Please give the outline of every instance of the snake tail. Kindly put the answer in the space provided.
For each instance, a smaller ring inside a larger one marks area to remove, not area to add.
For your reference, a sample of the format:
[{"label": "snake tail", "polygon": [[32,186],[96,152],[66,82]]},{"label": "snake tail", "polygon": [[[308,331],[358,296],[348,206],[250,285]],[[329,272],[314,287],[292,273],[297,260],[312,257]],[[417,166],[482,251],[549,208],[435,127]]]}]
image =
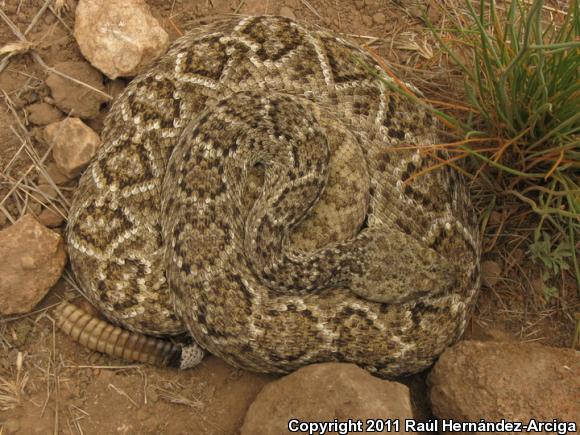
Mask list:
[{"label": "snake tail", "polygon": [[75,341],[92,350],[128,361],[146,363],[164,367],[179,367],[181,358],[182,347],[169,341],[129,331],[113,325],[86,312],[82,309],[68,302],[63,302],[55,310],[56,323],[59,329]]}]

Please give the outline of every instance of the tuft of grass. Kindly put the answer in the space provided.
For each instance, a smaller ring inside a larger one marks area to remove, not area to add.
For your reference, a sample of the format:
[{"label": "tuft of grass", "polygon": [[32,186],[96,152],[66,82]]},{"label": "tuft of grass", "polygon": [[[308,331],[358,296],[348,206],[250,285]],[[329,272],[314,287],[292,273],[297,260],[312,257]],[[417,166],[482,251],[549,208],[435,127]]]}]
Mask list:
[{"label": "tuft of grass", "polygon": [[[554,12],[553,8],[544,7],[543,0],[511,0],[505,9],[505,3],[492,0],[480,1],[477,9],[471,0],[465,0],[466,14],[451,14],[451,27],[437,29],[429,21],[428,16],[423,17],[443,51],[463,76],[465,96],[462,102],[425,99],[399,79],[381,59],[371,51],[373,56],[391,80],[387,80],[367,65],[388,87],[430,111],[446,126],[452,142],[432,145],[424,149],[428,152],[433,151],[434,165],[413,175],[410,179],[443,165],[451,165],[473,179],[479,178],[483,196],[490,199],[483,213],[481,226],[485,226],[490,213],[504,204],[510,209],[516,203],[521,212],[510,214],[516,226],[528,226],[529,220],[523,218],[535,213],[533,239],[529,244],[529,252],[535,262],[544,267],[542,278],[548,291],[546,300],[558,295],[551,283],[568,270],[574,275],[580,289],[580,271],[577,252],[580,245],[580,93],[580,0],[569,0],[567,12],[561,11],[547,21],[544,9]],[[436,156],[435,151],[445,147],[450,156],[446,161]],[[469,171],[456,164],[462,160],[467,160]]]},{"label": "tuft of grass", "polygon": [[460,151],[453,159],[468,157],[476,166],[476,176],[482,177],[494,189],[493,201],[497,197],[516,200],[521,208],[537,215],[534,238],[529,251],[533,259],[545,269],[545,282],[569,269],[574,275],[580,288],[580,272],[577,255],[580,238],[580,82],[580,0],[570,0],[565,14],[556,15],[562,19],[545,19],[543,0],[522,1],[512,0],[505,10],[499,10],[499,4],[495,0],[480,1],[477,8],[471,0],[465,0],[467,16],[454,15],[451,29],[446,29],[446,36],[430,25],[435,37],[454,65],[463,72],[466,101],[452,106],[460,114],[456,116],[431,108],[460,140]]},{"label": "tuft of grass", "polygon": [[17,407],[23,400],[25,389],[29,378],[28,373],[22,374],[23,359],[24,359],[23,355],[20,351],[17,356],[17,361],[16,366],[17,372],[14,380],[10,380],[0,376],[0,411],[6,411]]}]

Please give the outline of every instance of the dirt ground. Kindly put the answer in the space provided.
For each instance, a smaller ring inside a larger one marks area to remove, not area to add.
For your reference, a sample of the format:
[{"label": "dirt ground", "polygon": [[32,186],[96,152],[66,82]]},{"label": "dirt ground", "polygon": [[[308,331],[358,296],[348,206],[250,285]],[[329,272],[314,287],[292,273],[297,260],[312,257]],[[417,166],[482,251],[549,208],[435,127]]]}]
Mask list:
[{"label": "dirt ground", "polygon": [[[277,377],[256,374],[233,368],[213,356],[193,370],[181,371],[128,364],[84,349],[56,330],[50,309],[63,298],[71,299],[79,296],[69,282],[62,279],[33,313],[15,318],[0,318],[0,377],[15,386],[18,402],[15,407],[3,411],[0,403],[0,434],[202,434],[237,434],[248,406],[262,387]],[[430,97],[442,94],[460,97],[461,81],[443,65],[445,60],[421,18],[425,12],[434,25],[442,24],[451,1],[433,3],[408,0],[245,0],[147,0],[153,13],[173,39],[185,31],[189,20],[222,13],[261,14],[282,14],[328,27],[387,59],[403,78],[409,78]],[[485,258],[502,265],[502,279],[492,288],[484,288],[465,337],[509,341],[535,341],[556,346],[570,346],[575,325],[569,314],[573,307],[561,308],[565,296],[577,293],[572,279],[565,277],[560,300],[546,300],[535,288],[539,274],[537,266],[531,263],[525,249],[525,238],[511,234],[501,224],[501,219],[491,219],[484,239]],[[12,57],[0,75],[0,201],[12,218],[16,218],[26,211],[38,214],[40,206],[33,201],[12,203],[9,192],[14,180],[27,173],[30,163],[20,148],[27,140],[41,157],[47,148],[36,126],[29,122],[26,108],[31,104],[50,100],[50,93],[45,83],[46,71],[28,54],[19,54]],[[69,0],[69,7],[56,14],[51,0],[49,6],[26,35],[46,64],[83,59],[72,34],[76,2]],[[46,2],[42,0],[0,0],[0,8],[23,33]],[[404,381],[413,388],[417,417],[429,417],[423,374]],[[13,31],[0,19],[0,47],[16,40]],[[86,122],[99,132],[108,107],[103,104],[98,115]],[[0,213],[0,229],[11,224],[5,213]],[[63,188],[66,196],[74,189],[74,183]],[[24,181],[35,177],[32,170]],[[20,353],[22,365],[16,364]],[[2,172],[9,165],[9,173]]]}]

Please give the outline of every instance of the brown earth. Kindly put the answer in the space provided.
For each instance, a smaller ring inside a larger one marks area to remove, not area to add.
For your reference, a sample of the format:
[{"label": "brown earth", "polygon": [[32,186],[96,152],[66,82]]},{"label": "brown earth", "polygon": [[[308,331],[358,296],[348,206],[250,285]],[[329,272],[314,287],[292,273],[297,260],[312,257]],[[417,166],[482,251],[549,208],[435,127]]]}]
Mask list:
[{"label": "brown earth", "polygon": [[[61,279],[34,313],[23,316],[0,319],[0,434],[154,434],[237,434],[246,411],[262,386],[276,378],[235,369],[214,357],[207,358],[199,367],[187,372],[128,364],[84,349],[55,330],[50,308],[62,298],[78,295],[68,280]],[[210,15],[238,12],[244,14],[282,14],[328,27],[385,58],[403,77],[411,80],[429,96],[451,95],[460,98],[461,81],[446,66],[445,60],[421,18],[425,12],[435,26],[445,23],[446,14],[453,11],[453,1],[429,2],[406,0],[245,0],[147,0],[154,14],[173,39],[186,31],[188,21]],[[565,276],[559,300],[544,298],[538,288],[539,269],[528,260],[523,239],[502,227],[501,219],[490,219],[484,246],[493,246],[484,256],[502,265],[501,280],[491,289],[484,288],[466,336],[483,340],[518,341],[535,341],[556,346],[570,346],[574,323],[562,306],[566,295],[574,295],[573,281]],[[60,118],[46,82],[48,72],[26,52],[0,63],[0,229],[28,211],[38,215],[44,208],[25,193],[38,183],[39,177],[25,151],[48,164],[52,161],[38,125]],[[45,63],[51,67],[61,62],[84,61],[72,35],[75,1],[68,0],[69,8],[56,13],[59,2],[50,0],[48,8],[25,35]],[[23,33],[46,2],[41,0],[0,0],[0,8]],[[416,417],[429,417],[423,374],[404,381],[412,388]],[[4,20],[0,20],[0,47],[18,40]],[[100,132],[108,104],[102,102],[99,113],[86,121],[95,131]],[[115,95],[126,82],[102,80],[109,95]],[[69,198],[74,186],[74,182],[62,185],[62,192]],[[56,201],[48,206],[66,209],[66,203]],[[10,398],[15,398],[15,407],[11,407]]]}]

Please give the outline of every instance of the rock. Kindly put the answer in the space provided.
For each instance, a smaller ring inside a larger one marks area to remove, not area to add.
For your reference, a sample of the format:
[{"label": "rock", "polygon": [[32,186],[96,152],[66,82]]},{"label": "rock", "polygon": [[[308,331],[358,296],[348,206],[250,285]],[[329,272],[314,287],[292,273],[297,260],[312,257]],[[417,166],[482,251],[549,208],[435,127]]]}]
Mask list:
[{"label": "rock", "polygon": [[0,232],[0,277],[0,314],[5,315],[22,314],[31,311],[60,277],[64,269],[66,261],[66,254],[62,237],[56,233],[42,226],[31,215],[25,215],[12,225]]},{"label": "rock", "polygon": [[[99,112],[101,104],[108,99],[102,94],[100,94],[86,87],[54,73],[50,73],[45,83],[49,86],[54,103],[59,109],[73,116],[84,118],[91,118],[97,116]],[[104,87],[102,83],[102,77],[100,73],[85,62],[79,62],[69,61],[59,63],[53,66],[55,69],[69,76],[89,85],[98,90],[104,92]]]},{"label": "rock", "polygon": [[[62,173],[58,167],[55,163],[49,163],[46,168],[47,175],[56,185],[60,185],[64,184],[72,179]],[[40,183],[50,184],[46,181],[44,176],[41,176]]]},{"label": "rock", "polygon": [[[373,377],[370,373],[353,364],[325,363],[307,366],[264,387],[250,406],[241,429],[241,435],[259,435],[288,433],[289,420],[294,419],[307,422],[343,420],[356,418],[364,421],[371,418],[388,419],[412,419],[411,403],[408,388],[401,384]],[[327,429],[327,433],[335,433],[337,429],[331,430]]]},{"label": "rock", "polygon": [[373,15],[373,19],[374,23],[380,25],[384,25],[386,22],[386,17],[384,13],[378,12]]},{"label": "rock", "polygon": [[53,145],[52,153],[58,170],[68,178],[73,178],[81,172],[88,164],[100,145],[100,140],[99,136],[78,118],[68,118],[60,122],[51,124],[45,128],[45,133],[47,141]]},{"label": "rock", "polygon": [[[50,184],[41,183],[36,186],[35,190],[31,192],[31,197],[32,201],[30,201],[29,205],[34,204],[35,206],[28,211],[36,217],[40,219],[41,211],[42,207],[47,205],[58,196],[57,189]],[[41,224],[46,226],[42,221]]]},{"label": "rock", "polygon": [[457,421],[500,421],[502,418],[509,421],[528,421],[533,418],[539,421],[580,421],[580,409],[578,402],[580,387],[580,352],[569,349],[556,348],[530,343],[462,341],[444,352],[429,375],[427,381],[430,388],[430,398],[434,415],[441,419],[453,419]]},{"label": "rock", "polygon": [[295,14],[293,10],[286,6],[284,6],[280,8],[279,15],[295,20],[296,18]]},{"label": "rock", "polygon": [[41,193],[40,195],[36,194],[42,199],[43,203],[46,200],[43,198],[47,197],[50,199],[55,199],[57,196],[57,192],[55,188],[51,185],[47,183],[47,184],[42,183],[37,186],[37,188]]},{"label": "rock", "polygon": [[114,79],[120,76],[133,76],[139,73],[150,63],[166,51],[169,43],[168,35],[155,18],[151,15],[150,10],[144,0],[80,0],[77,6],[74,34],[82,53],[88,61],[110,78]]},{"label": "rock", "polygon": [[38,125],[45,125],[62,120],[64,116],[62,112],[53,106],[47,103],[42,102],[33,104],[26,107],[26,111],[28,114],[28,120],[32,123]]},{"label": "rock", "polygon": [[493,261],[485,261],[481,263],[481,274],[482,282],[485,286],[490,287],[495,286],[501,277],[502,272],[502,268],[497,262]]},{"label": "rock", "polygon": [[55,228],[61,226],[64,222],[64,217],[59,213],[49,208],[45,208],[40,214],[38,218],[39,223],[47,227],[51,228]]}]

